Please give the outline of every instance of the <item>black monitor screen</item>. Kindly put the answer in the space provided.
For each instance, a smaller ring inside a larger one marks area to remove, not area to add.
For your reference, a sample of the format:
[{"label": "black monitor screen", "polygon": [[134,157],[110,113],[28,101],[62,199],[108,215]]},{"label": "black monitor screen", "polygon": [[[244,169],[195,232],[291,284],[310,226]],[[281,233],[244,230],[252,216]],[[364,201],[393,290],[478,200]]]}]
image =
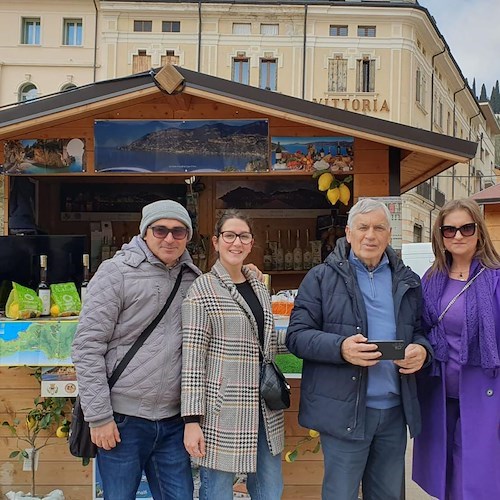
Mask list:
[{"label": "black monitor screen", "polygon": [[4,310],[6,302],[14,281],[22,285],[35,289],[40,280],[40,255],[47,255],[47,274],[49,283],[74,282],[78,285],[83,278],[82,256],[86,248],[86,237],[82,235],[27,235],[23,236],[0,236],[0,310]]}]

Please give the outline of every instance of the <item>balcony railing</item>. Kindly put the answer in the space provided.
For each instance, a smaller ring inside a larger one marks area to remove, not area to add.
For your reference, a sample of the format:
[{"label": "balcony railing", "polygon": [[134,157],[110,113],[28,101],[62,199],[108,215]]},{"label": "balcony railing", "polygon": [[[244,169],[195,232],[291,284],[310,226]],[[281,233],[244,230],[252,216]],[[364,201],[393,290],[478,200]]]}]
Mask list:
[{"label": "balcony railing", "polygon": [[431,200],[431,188],[429,183],[428,182],[424,182],[424,183],[419,184],[416,189],[417,193],[418,194],[429,200]]}]

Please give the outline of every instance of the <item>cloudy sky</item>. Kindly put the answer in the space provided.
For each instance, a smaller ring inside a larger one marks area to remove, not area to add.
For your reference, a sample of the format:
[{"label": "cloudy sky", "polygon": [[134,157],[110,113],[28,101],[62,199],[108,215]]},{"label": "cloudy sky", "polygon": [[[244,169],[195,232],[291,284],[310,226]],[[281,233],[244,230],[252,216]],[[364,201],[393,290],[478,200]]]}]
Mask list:
[{"label": "cloudy sky", "polygon": [[471,86],[474,76],[476,80],[476,88],[479,95],[481,84],[485,84],[488,97],[490,96],[491,90],[497,79],[500,80],[500,0],[419,0],[419,4],[427,8],[436,21],[438,27],[450,47],[452,54]]}]

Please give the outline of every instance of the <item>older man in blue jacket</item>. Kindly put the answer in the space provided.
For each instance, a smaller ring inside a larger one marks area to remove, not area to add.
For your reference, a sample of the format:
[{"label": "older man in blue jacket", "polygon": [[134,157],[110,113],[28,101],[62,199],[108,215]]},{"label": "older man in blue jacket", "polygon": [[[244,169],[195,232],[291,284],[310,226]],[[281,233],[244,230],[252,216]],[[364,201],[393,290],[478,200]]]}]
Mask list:
[{"label": "older man in blue jacket", "polygon": [[[286,341],[289,350],[304,360],[302,377],[299,421],[302,426],[320,431],[324,457],[323,500],[357,500],[361,481],[364,500],[398,500],[401,494],[408,424],[412,437],[419,433],[421,424],[414,375],[426,363],[430,362],[432,351],[421,329],[421,287],[419,277],[406,266],[389,245],[391,235],[390,214],[386,206],[378,200],[362,199],[350,209],[345,238],[339,239],[335,249],[322,264],[312,269],[302,282],[290,320]],[[404,360],[385,360],[375,341],[404,341]]]}]

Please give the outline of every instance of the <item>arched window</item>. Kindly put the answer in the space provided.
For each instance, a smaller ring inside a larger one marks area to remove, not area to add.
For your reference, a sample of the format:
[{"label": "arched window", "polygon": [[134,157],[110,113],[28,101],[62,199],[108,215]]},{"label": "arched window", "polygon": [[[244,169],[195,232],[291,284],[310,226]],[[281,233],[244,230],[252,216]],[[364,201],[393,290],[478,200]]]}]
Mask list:
[{"label": "arched window", "polygon": [[22,102],[34,99],[38,97],[38,90],[36,86],[32,83],[25,83],[19,90],[19,101]]},{"label": "arched window", "polygon": [[61,91],[65,91],[73,89],[77,87],[74,83],[67,83],[61,87]]}]

